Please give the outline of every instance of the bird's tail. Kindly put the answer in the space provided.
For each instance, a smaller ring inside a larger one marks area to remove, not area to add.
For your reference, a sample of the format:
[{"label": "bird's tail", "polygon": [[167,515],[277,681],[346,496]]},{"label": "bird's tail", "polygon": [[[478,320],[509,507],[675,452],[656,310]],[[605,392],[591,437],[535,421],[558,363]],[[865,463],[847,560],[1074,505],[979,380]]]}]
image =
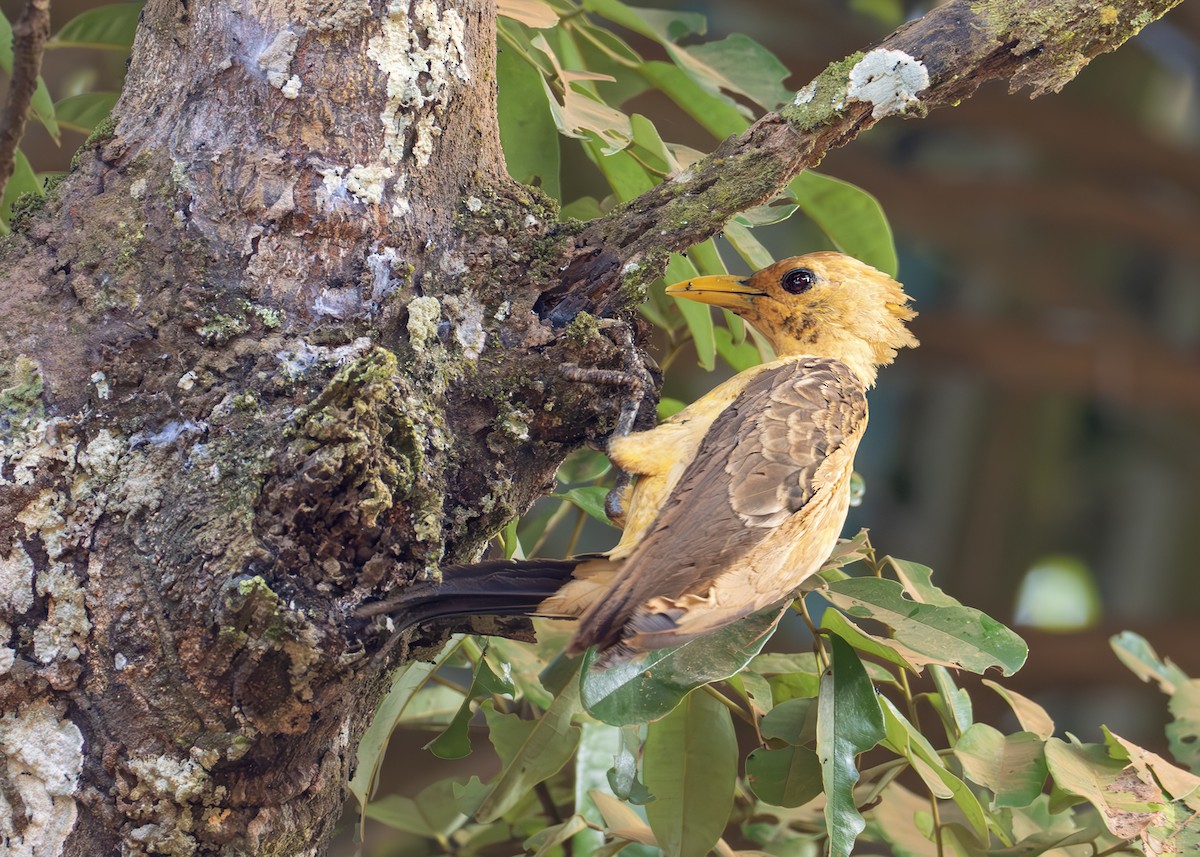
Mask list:
[{"label": "bird's tail", "polygon": [[559,617],[559,613],[542,608],[542,602],[570,580],[578,560],[531,559],[527,560],[493,560],[468,565],[444,566],[440,583],[412,584],[395,597],[363,605],[356,614],[365,617],[387,614],[393,618],[396,632],[432,619],[474,615]]}]

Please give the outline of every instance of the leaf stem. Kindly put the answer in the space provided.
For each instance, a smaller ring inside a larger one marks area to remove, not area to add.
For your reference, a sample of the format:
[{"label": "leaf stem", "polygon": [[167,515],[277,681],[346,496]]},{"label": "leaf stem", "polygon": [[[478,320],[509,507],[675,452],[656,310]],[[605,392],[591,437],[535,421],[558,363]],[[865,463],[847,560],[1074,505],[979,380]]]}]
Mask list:
[{"label": "leaf stem", "polygon": [[810,631],[813,638],[814,651],[822,665],[822,670],[830,669],[830,660],[824,646],[821,630],[817,626],[809,613],[805,598],[802,594],[793,603],[794,608],[799,612]]},{"label": "leaf stem", "polygon": [[725,706],[734,714],[747,723],[751,725],[755,725],[755,720],[752,714],[744,709],[734,701],[730,699],[710,685],[702,685],[702,689]]},{"label": "leaf stem", "polygon": [[[1131,837],[1120,841],[1120,842],[1106,849],[1099,851],[1094,850],[1093,857],[1107,857],[1109,855],[1127,851],[1134,853],[1141,853],[1141,850],[1135,847],[1131,847],[1133,842],[1136,837]],[[1092,842],[1094,848],[1096,843]]]},{"label": "leaf stem", "polygon": [[565,551],[566,556],[572,556],[575,552],[576,546],[586,519],[586,513],[581,509],[577,509],[576,520]]},{"label": "leaf stem", "polygon": [[552,532],[558,525],[574,507],[572,504],[564,500],[560,504],[558,508],[552,513],[545,526],[541,534],[530,549],[527,555],[533,557],[538,555]]},{"label": "leaf stem", "polygon": [[711,851],[720,857],[736,857],[737,852],[722,838],[718,838],[716,842]]},{"label": "leaf stem", "polygon": [[546,784],[543,780],[534,786],[535,793],[543,809],[551,820],[553,824],[561,824],[564,820]]},{"label": "leaf stem", "polygon": [[[904,669],[899,669],[899,682],[906,704],[909,717],[915,729],[920,733],[921,727],[915,699],[909,684],[907,674]],[[929,799],[932,821],[933,821],[938,857],[944,857],[944,848],[938,798],[930,792]]]}]

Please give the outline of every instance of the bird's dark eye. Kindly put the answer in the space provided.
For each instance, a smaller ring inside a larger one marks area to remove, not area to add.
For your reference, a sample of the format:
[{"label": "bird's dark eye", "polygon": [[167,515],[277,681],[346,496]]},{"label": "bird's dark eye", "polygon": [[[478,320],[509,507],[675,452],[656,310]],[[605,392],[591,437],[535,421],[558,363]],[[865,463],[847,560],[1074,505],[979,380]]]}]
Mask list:
[{"label": "bird's dark eye", "polygon": [[812,270],[805,268],[796,268],[785,273],[782,278],[782,286],[784,290],[792,294],[800,294],[808,290],[815,282],[817,278]]}]

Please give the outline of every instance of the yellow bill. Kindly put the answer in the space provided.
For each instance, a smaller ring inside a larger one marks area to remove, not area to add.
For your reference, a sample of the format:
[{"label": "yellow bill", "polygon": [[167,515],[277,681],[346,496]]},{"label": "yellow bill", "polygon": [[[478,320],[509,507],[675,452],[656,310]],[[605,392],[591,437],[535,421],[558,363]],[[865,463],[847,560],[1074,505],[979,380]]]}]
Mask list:
[{"label": "yellow bill", "polygon": [[670,295],[737,311],[749,308],[754,297],[762,297],[765,293],[751,284],[749,280],[733,275],[726,274],[698,277],[668,285],[665,291]]}]

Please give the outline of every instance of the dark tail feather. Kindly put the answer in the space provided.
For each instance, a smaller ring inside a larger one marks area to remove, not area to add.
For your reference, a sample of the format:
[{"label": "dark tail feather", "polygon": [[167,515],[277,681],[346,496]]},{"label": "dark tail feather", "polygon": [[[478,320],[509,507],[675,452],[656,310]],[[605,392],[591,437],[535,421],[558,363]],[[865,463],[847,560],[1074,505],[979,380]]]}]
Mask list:
[{"label": "dark tail feather", "polygon": [[431,619],[459,616],[488,615],[502,616],[519,615],[546,615],[538,612],[541,602],[569,580],[578,560],[533,559],[520,561],[496,560],[467,565],[442,567],[442,582],[438,584],[412,584],[394,597],[362,606],[355,614],[362,617],[390,614],[397,632]]}]

